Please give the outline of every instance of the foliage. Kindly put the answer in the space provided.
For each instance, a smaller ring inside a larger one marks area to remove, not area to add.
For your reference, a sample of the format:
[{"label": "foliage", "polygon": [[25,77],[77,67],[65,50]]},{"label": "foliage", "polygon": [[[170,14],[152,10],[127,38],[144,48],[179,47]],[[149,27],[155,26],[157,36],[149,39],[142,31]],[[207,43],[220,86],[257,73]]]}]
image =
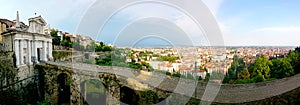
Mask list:
[{"label": "foliage", "polygon": [[67,47],[72,47],[72,42],[69,40],[64,39],[61,43],[62,46]]},{"label": "foliage", "polygon": [[159,56],[158,60],[166,61],[173,62],[174,62],[180,58],[178,57],[176,57],[169,55],[165,56]]},{"label": "foliage", "polygon": [[97,65],[106,66],[112,66],[112,64],[111,55],[109,55],[104,58],[96,58],[96,63]]},{"label": "foliage", "polygon": [[153,104],[154,104],[158,103],[159,99],[157,93],[150,90],[148,90],[140,93],[140,97],[139,104],[150,104],[148,105]]},{"label": "foliage", "polygon": [[57,31],[52,29],[50,32],[50,35],[53,37],[52,42],[53,45],[60,45],[61,43],[61,39],[59,35],[58,37]]},{"label": "foliage", "polygon": [[258,82],[264,82],[266,80],[264,76],[265,75],[259,74],[257,75],[251,79],[257,83]]},{"label": "foliage", "polygon": [[173,73],[172,76],[177,77],[179,77],[180,79],[181,75],[180,73]]},{"label": "foliage", "polygon": [[291,64],[290,63],[288,58],[284,58],[279,60],[275,59],[277,60],[272,60],[272,64],[273,64],[271,68],[272,69],[271,72],[271,77],[274,78],[280,79],[281,78],[288,77],[294,75],[294,70]]},{"label": "foliage", "polygon": [[154,69],[148,64],[150,63],[142,62],[131,62],[125,63],[125,56],[122,55],[123,51],[119,50],[121,49],[118,49],[114,50],[114,52],[110,52],[105,55],[104,56],[106,57],[102,57],[96,58],[96,63],[97,65],[106,66],[112,66],[129,67],[137,70],[141,70],[142,66],[145,66],[146,67],[148,71],[153,71]]},{"label": "foliage", "polygon": [[288,58],[290,63],[294,70],[294,72],[298,74],[299,72],[300,74],[300,48],[298,47],[294,50],[296,51],[291,52],[287,55],[287,59]]},{"label": "foliage", "polygon": [[39,102],[41,101],[37,102],[37,105],[51,105],[51,103],[49,101],[45,100],[43,101]]},{"label": "foliage", "polygon": [[95,46],[95,50],[96,52],[107,51],[112,51],[113,47],[112,46],[108,46],[102,42],[100,42],[100,44]]},{"label": "foliage", "polygon": [[248,68],[244,68],[243,72],[242,70],[239,76],[240,79],[247,79],[245,80],[250,79],[250,74],[248,70]]},{"label": "foliage", "polygon": [[209,81],[211,75],[209,74],[211,73],[207,73],[204,80],[207,82]]},{"label": "foliage", "polygon": [[79,40],[76,40],[74,43],[73,41],[72,48],[74,48],[74,50],[80,51],[84,51],[85,50],[84,46],[80,44]]},{"label": "foliage", "polygon": [[11,54],[7,52],[4,52],[0,53],[0,86],[1,88],[4,83],[8,84],[14,82],[15,78],[17,74],[17,72],[14,68],[15,63],[14,62],[15,57],[14,56],[16,55],[12,54]]},{"label": "foliage", "polygon": [[258,76],[263,76],[264,79],[266,79],[270,78],[270,66],[272,66],[272,61],[271,63],[265,55],[263,55],[261,56],[260,57],[256,59],[254,63],[250,65],[249,69],[249,73],[250,71],[252,75],[251,76],[252,78]]},{"label": "foliage", "polygon": [[59,60],[63,58],[65,58],[72,55],[72,52],[60,51],[54,51],[52,52],[54,60],[54,61]]},{"label": "foliage", "polygon": [[[276,80],[274,79],[279,79],[295,75],[296,74],[300,73],[300,47],[296,47],[298,48],[295,48],[295,51],[291,51],[286,55],[288,56],[277,58],[269,58],[272,60],[270,60],[264,55],[262,55],[256,59],[254,63],[249,66],[248,68],[242,65],[241,60],[235,60],[238,59],[234,57],[234,62],[233,62],[231,67],[228,71],[225,78],[224,77],[223,83],[237,83],[235,84],[251,83],[267,81]],[[240,69],[244,67],[244,69],[241,72]],[[243,67],[239,67],[241,64]]]},{"label": "foliage", "polygon": [[234,81],[234,84],[242,84],[252,83],[256,82],[252,80],[254,79],[238,79]]},{"label": "foliage", "polygon": [[243,59],[241,58],[236,57],[238,56],[234,56],[233,61],[231,65],[232,65],[228,70],[228,72],[225,77],[223,81],[223,83],[229,83],[230,80],[234,80],[238,79],[238,73],[239,75],[241,71],[242,72],[245,68],[245,63]]}]

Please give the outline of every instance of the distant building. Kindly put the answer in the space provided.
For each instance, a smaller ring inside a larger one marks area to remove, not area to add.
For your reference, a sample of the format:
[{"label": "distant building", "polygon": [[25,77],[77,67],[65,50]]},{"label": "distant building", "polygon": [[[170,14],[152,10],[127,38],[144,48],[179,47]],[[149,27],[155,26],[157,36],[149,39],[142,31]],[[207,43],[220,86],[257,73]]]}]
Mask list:
[{"label": "distant building", "polygon": [[75,34],[65,34],[65,37],[70,38],[71,43],[72,42],[75,42],[76,36]]},{"label": "distant building", "polygon": [[84,36],[78,35],[78,38],[77,38],[79,41],[80,45],[84,46],[86,49],[87,45],[89,45],[93,42],[94,42],[91,37],[87,36]]},{"label": "distant building", "polygon": [[52,38],[50,34],[50,28],[45,21],[41,16],[37,16],[28,19],[29,23],[29,27],[23,23],[19,21],[19,14],[17,11],[17,16],[15,21],[12,21],[5,19],[0,20],[1,24],[1,36],[2,42],[0,43],[3,43],[6,51],[12,51],[15,53],[16,59],[16,64],[19,68],[21,66],[33,64],[33,62],[48,61],[52,59]]}]

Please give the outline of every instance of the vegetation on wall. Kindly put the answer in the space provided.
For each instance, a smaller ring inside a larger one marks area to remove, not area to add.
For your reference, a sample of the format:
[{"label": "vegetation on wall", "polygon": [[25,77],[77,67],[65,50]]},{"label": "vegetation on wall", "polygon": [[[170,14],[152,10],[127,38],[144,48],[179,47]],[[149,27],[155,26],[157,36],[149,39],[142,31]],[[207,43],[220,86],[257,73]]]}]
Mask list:
[{"label": "vegetation on wall", "polygon": [[121,52],[120,52],[117,50],[113,51],[115,52],[108,52],[104,54],[100,57],[96,58],[96,64],[102,66],[112,66],[129,67],[137,70],[141,70],[144,65],[146,67],[148,71],[153,71],[153,68],[149,65],[150,64],[142,61],[140,62],[135,62],[134,60],[131,62],[127,62],[127,63],[125,62],[126,58],[125,56],[122,56]]},{"label": "vegetation on wall", "polygon": [[13,52],[3,52],[1,53],[0,54],[0,105],[13,105],[32,104],[36,104],[36,103],[39,99],[39,97],[37,85],[37,78],[34,78],[35,81],[30,81],[33,79],[29,79],[28,83],[21,85],[23,83],[21,82],[16,81],[18,70],[15,69],[15,54],[14,56]]},{"label": "vegetation on wall", "polygon": [[54,61],[59,60],[60,60],[67,57],[72,55],[72,52],[60,51],[54,51],[52,52],[54,60]]},{"label": "vegetation on wall", "polygon": [[0,86],[1,88],[4,84],[6,85],[11,83],[15,81],[14,80],[17,74],[17,71],[13,68],[15,67],[14,58],[16,57],[12,57],[15,55],[11,52],[4,52],[0,53]]}]

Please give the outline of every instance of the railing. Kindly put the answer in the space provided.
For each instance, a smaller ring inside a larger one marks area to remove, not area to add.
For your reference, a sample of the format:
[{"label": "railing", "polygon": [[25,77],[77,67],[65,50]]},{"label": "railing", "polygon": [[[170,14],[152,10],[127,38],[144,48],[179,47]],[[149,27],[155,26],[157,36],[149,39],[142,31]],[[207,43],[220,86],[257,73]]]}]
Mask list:
[{"label": "railing", "polygon": [[11,83],[5,86],[0,87],[0,90],[5,90],[6,88],[10,88],[9,87],[18,85],[23,86],[23,81],[27,81],[31,79],[35,80],[34,81],[38,80],[38,75],[33,75],[35,76],[31,76],[21,80]]}]

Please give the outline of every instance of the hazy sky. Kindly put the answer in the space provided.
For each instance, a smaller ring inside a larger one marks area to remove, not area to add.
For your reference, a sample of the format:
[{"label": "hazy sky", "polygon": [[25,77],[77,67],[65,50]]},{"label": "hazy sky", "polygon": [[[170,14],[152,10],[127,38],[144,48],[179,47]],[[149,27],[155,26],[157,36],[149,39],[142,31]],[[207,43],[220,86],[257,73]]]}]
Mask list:
[{"label": "hazy sky", "polygon": [[[245,46],[259,45],[276,46],[300,46],[300,16],[299,12],[300,8],[300,0],[204,0],[205,3],[214,15],[223,34],[225,45],[238,46],[240,45]],[[72,33],[75,33],[83,17],[96,0],[49,0],[45,1],[39,0],[2,0],[0,7],[0,18],[6,18],[11,20],[15,19],[16,11],[19,11],[20,15],[20,20],[26,23],[28,18],[33,17],[35,13],[42,16],[51,26],[53,28]],[[155,15],[172,22],[186,32],[196,45],[207,45],[207,41],[200,30],[196,28],[191,20],[175,9],[170,8],[166,6],[147,4],[143,5],[135,6],[125,9],[108,20],[108,24],[105,28],[112,31],[104,31],[97,37],[97,35],[90,35],[92,38],[109,43],[113,43],[113,39],[117,36],[118,32],[122,27],[137,20],[138,17],[150,17]],[[94,29],[92,24],[88,29]],[[104,2],[107,0],[98,0]],[[94,13],[98,15],[102,13]]]}]

